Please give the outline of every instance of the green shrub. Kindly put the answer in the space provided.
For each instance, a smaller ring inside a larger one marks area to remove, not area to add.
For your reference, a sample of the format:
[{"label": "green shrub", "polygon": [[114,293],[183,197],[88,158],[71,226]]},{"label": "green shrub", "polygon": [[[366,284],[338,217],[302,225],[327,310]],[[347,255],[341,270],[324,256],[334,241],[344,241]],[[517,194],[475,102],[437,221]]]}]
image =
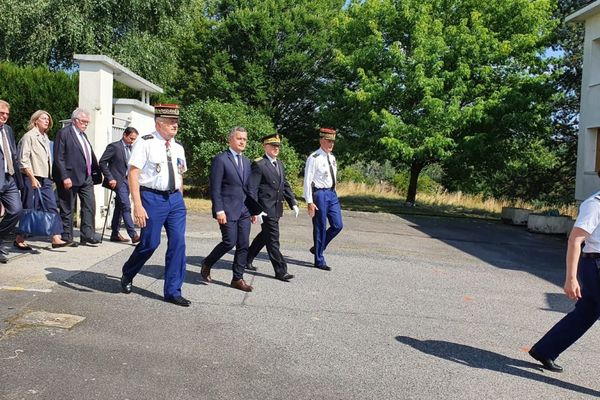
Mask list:
[{"label": "green shrub", "polygon": [[[243,126],[248,132],[248,143],[244,154],[251,159],[261,157],[264,153],[262,145],[259,140],[262,136],[275,132],[272,121],[266,116],[242,103],[226,103],[213,100],[202,101],[183,107],[181,111],[181,123],[178,138],[186,150],[189,171],[186,175],[195,185],[207,185],[212,158],[220,152],[228,148],[227,138],[230,130],[235,126]],[[290,146],[287,138],[282,138],[282,149],[279,157],[286,166],[286,175],[290,184],[294,185],[303,162],[299,159],[295,150]]]},{"label": "green shrub", "polygon": [[[424,171],[419,177],[417,183],[417,193],[431,194],[435,194],[442,188],[441,184],[436,181],[429,175]],[[393,185],[398,192],[403,193],[407,193],[410,180],[410,175],[409,171],[403,171],[396,174],[393,179]]]},{"label": "green shrub", "polygon": [[367,163],[363,161],[359,161],[345,167],[339,172],[338,180],[345,182],[350,182],[372,184],[377,184],[385,182],[392,182],[393,178],[395,174],[395,170],[392,166],[390,161],[386,160],[383,165],[375,161],[371,161]]},{"label": "green shrub", "polygon": [[54,121],[54,125],[51,134],[60,128],[59,120],[70,118],[72,111],[78,106],[78,76],[61,72],[52,72],[44,67],[21,67],[5,62],[0,64],[0,99],[8,101],[11,105],[11,115],[8,123],[13,127],[18,140],[27,130],[27,124],[31,115],[38,109],[44,109],[50,113]]}]

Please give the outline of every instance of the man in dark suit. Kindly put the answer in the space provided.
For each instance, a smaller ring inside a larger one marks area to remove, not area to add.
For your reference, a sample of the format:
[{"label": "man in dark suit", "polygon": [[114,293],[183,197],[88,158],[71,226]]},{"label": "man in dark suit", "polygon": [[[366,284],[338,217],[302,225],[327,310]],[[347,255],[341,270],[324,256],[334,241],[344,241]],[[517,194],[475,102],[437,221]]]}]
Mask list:
[{"label": "man in dark suit", "polygon": [[210,274],[211,267],[226,253],[235,247],[236,248],[232,267],[233,275],[231,286],[242,291],[251,292],[253,288],[243,280],[243,274],[247,261],[247,257],[251,224],[251,215],[247,205],[247,191],[251,168],[250,160],[242,155],[247,143],[247,131],[241,127],[235,127],[229,132],[229,149],[215,156],[211,164],[210,179],[210,190],[213,216],[218,222],[222,235],[222,240],[203,261],[201,271],[202,277],[208,282],[212,281]]},{"label": "man in dark suit", "polygon": [[85,131],[90,122],[89,112],[79,108],[72,113],[71,123],[58,131],[55,139],[53,153],[53,178],[57,188],[61,218],[63,222],[63,229],[62,240],[69,242],[73,242],[73,209],[77,194],[80,201],[81,231],[80,244],[97,244],[101,242],[96,238],[94,225],[95,209],[95,200],[93,188],[94,184],[101,183],[101,172],[91,144],[86,136]]},{"label": "man in dark suit", "polygon": [[262,248],[266,245],[269,257],[275,272],[276,279],[287,282],[295,276],[288,273],[286,261],[280,251],[279,234],[279,220],[283,214],[283,201],[285,200],[294,211],[297,218],[299,209],[291,188],[285,177],[285,170],[283,164],[277,158],[280,151],[281,141],[278,134],[270,134],[261,139],[265,153],[263,157],[256,160],[252,165],[249,187],[249,195],[259,204],[266,215],[262,216],[261,231],[254,239],[248,250],[248,269],[255,270],[252,266],[252,262]]},{"label": "man in dark suit", "polygon": [[138,132],[134,127],[129,127],[124,130],[122,138],[118,141],[109,144],[105,150],[99,161],[100,167],[104,176],[103,186],[115,192],[115,204],[111,226],[111,232],[110,241],[117,242],[128,242],[130,240],[120,235],[119,228],[121,218],[123,219],[128,234],[134,244],[140,241],[140,236],[136,233],[131,213],[130,193],[127,176],[128,170],[128,162],[131,155],[132,146],[138,136]]},{"label": "man in dark suit", "polygon": [[[19,189],[23,186],[19,167],[17,149],[14,134],[12,128],[6,124],[10,114],[10,103],[0,99],[0,202],[6,212],[0,223],[0,239],[6,238],[17,224],[22,213],[22,206]],[[0,263],[7,263],[7,258],[8,252],[4,249],[0,249]]]}]

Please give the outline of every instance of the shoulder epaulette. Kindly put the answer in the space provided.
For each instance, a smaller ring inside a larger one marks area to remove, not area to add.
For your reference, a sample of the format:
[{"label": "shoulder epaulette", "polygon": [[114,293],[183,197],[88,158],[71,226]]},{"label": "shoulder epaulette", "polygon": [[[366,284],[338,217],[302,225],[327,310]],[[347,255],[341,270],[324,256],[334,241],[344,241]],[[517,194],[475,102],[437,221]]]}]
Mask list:
[{"label": "shoulder epaulette", "polygon": [[313,156],[311,157],[315,158],[319,157],[320,154],[319,153],[315,153],[311,155]]},{"label": "shoulder epaulette", "polygon": [[144,135],[142,138],[145,140],[151,139],[154,138],[154,135],[150,134],[146,134],[148,135]]},{"label": "shoulder epaulette", "polygon": [[595,194],[594,199],[595,199],[599,201],[600,201],[600,194],[596,195]]},{"label": "shoulder epaulette", "polygon": [[254,162],[258,162],[264,158],[261,157],[257,157],[259,158],[254,159]]}]

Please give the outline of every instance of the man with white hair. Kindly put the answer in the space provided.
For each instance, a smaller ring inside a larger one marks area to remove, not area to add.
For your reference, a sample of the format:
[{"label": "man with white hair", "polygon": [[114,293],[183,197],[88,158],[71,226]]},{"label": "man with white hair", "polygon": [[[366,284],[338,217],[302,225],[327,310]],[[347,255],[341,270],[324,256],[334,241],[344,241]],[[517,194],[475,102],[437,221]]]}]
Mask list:
[{"label": "man with white hair", "polygon": [[90,122],[90,113],[83,109],[78,108],[72,112],[71,123],[58,131],[55,139],[53,153],[53,166],[52,171],[53,179],[56,184],[61,218],[63,222],[63,230],[62,239],[67,242],[73,242],[73,210],[76,196],[79,196],[81,221],[80,228],[80,244],[99,244],[100,240],[96,238],[94,221],[95,209],[95,201],[93,185],[101,183],[102,177],[98,162],[91,144],[86,136],[85,131]]}]

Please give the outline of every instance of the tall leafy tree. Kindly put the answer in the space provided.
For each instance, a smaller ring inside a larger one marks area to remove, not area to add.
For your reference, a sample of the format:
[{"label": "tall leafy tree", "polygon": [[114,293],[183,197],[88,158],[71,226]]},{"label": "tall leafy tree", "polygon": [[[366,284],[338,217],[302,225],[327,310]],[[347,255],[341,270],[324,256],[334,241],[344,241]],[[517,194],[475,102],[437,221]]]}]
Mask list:
[{"label": "tall leafy tree", "polygon": [[[415,202],[418,176],[425,166],[447,159],[454,154],[461,142],[468,141],[467,135],[477,135],[473,128],[492,118],[491,111],[515,96],[515,92],[528,86],[544,85],[540,56],[553,29],[551,0],[513,0],[486,2],[471,0],[367,0],[352,2],[338,39],[339,51],[337,59],[344,76],[344,98],[356,120],[364,120],[350,126],[351,134],[358,138],[377,139],[387,157],[399,166],[409,165],[411,176],[406,201]],[[520,109],[512,109],[512,113],[519,113]],[[370,124],[363,123],[367,115]]]},{"label": "tall leafy tree", "polygon": [[285,0],[215,0],[199,5],[190,14],[194,18],[190,25],[192,32],[182,44],[181,67],[184,72],[175,90],[188,103],[211,98],[229,102],[241,101],[267,115],[273,120],[278,131],[288,138],[296,146],[304,149],[306,136],[314,135],[314,127],[319,124],[320,91],[324,83],[332,58],[331,28],[342,9],[344,0],[300,0],[292,2]]}]

